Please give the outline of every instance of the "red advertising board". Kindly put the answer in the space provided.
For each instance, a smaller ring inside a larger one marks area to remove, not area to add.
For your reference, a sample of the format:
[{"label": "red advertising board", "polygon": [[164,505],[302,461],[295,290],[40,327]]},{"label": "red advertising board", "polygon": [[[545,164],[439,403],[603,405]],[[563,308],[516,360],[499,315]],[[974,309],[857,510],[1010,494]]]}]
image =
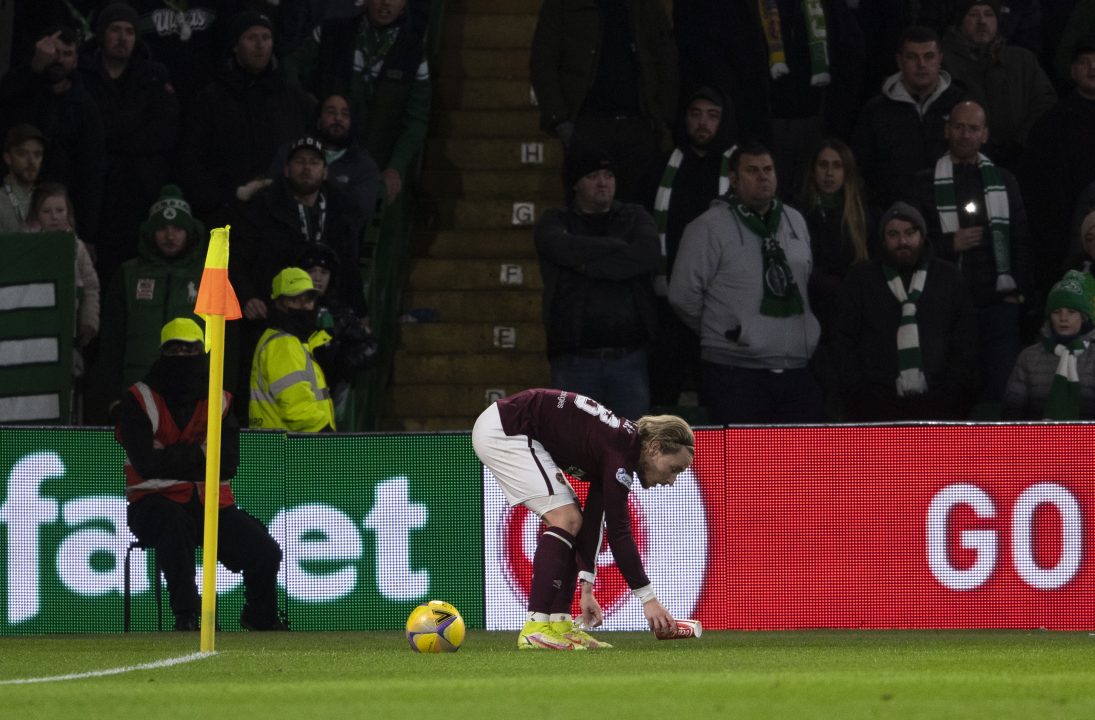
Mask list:
[{"label": "red advertising board", "polygon": [[1095,577],[1091,559],[1095,477],[1089,449],[1095,441],[1095,428],[1077,425],[934,426],[735,429],[699,434],[695,471],[707,503],[709,568],[693,615],[710,628],[772,629],[813,627],[916,628],[1018,628],[1087,629],[1095,627]]},{"label": "red advertising board", "polygon": [[[674,487],[632,491],[632,524],[659,599],[676,615],[698,619],[710,629],[863,628],[1043,628],[1061,630],[1095,630],[1095,572],[1092,531],[1095,526],[1095,425],[1012,424],[753,428],[697,431],[696,462]],[[487,628],[508,629],[522,624],[538,524],[535,517],[506,507],[492,478],[484,476]],[[605,607],[607,629],[642,629],[645,624],[639,604],[629,598],[607,547],[600,553],[597,593]]]}]

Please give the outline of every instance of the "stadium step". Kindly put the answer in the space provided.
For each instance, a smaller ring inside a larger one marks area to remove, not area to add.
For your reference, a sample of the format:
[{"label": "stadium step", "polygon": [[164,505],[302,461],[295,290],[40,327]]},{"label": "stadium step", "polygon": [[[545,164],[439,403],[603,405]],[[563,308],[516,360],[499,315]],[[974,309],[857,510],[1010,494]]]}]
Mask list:
[{"label": "stadium step", "polygon": [[492,13],[483,14],[461,13],[451,9],[446,9],[442,46],[454,50],[459,47],[461,53],[467,49],[518,49],[527,52],[532,40],[536,23],[536,14]]},{"label": "stadium step", "polygon": [[450,353],[414,353],[401,349],[397,354],[404,353],[404,357],[397,364],[393,379],[394,386],[411,385],[424,385],[423,378],[429,378],[432,384],[484,383],[523,383],[534,377],[546,378],[549,372],[546,356],[541,352],[503,352],[454,354]]},{"label": "stadium step", "polygon": [[425,162],[425,170],[439,169],[467,171],[474,170],[516,170],[528,168],[557,173],[563,166],[563,152],[561,143],[545,135],[525,139],[486,139],[482,138],[434,139],[427,142]]},{"label": "stadium step", "polygon": [[469,15],[527,15],[536,16],[544,0],[447,0],[447,11],[451,13],[461,13]]},{"label": "stadium step", "polygon": [[478,414],[493,400],[518,391],[526,387],[503,383],[466,383],[454,384],[421,385],[410,387],[399,386],[397,397],[393,397],[391,405],[386,408],[388,420],[388,430],[470,430]]},{"label": "stadium step", "polygon": [[532,238],[532,224],[545,208],[562,205],[562,148],[558,140],[541,130],[528,79],[528,50],[541,0],[452,0],[447,8],[437,72],[430,132],[423,160],[419,224],[412,237],[410,274],[403,298],[404,317],[389,390],[384,405],[379,429],[397,431],[469,430],[482,409],[498,397],[550,383],[541,318],[542,284]]},{"label": "stadium step", "polygon": [[411,284],[405,299],[405,307],[409,309],[425,309],[434,310],[442,323],[455,322],[473,322],[480,321],[500,324],[525,321],[540,322],[542,294],[535,290],[493,290],[487,291],[423,290],[416,288]]},{"label": "stadium step", "polygon": [[548,207],[557,206],[559,202],[541,198],[524,196],[514,193],[511,199],[494,199],[438,200],[435,209],[437,223],[441,226],[457,229],[477,229],[490,230],[507,228],[517,226],[527,226],[530,234],[534,223]]},{"label": "stadium step", "polygon": [[444,69],[443,75],[444,79],[453,78],[503,79],[522,80],[528,86],[529,70],[529,54],[526,48],[515,49],[507,48],[467,49],[460,52],[442,52],[440,64]]},{"label": "stadium step", "polygon": [[480,322],[407,323],[401,326],[401,348],[421,354],[440,353],[491,353],[504,350],[511,350],[515,352],[543,352],[545,347],[544,329],[540,322],[525,321],[496,324]]},{"label": "stadium step", "polygon": [[486,233],[476,230],[463,230],[449,229],[432,232],[420,232],[414,236],[414,245],[418,254],[436,258],[492,258],[507,257],[525,260],[531,259],[535,260],[536,256],[530,229],[525,227],[517,227],[512,229],[496,230]]},{"label": "stadium step", "polygon": [[483,109],[508,110],[521,110],[535,107],[533,102],[528,79],[489,79],[448,77],[439,80],[434,90],[434,96],[442,107],[446,108],[470,110]]},{"label": "stadium step", "polygon": [[503,291],[514,288],[539,290],[543,288],[538,264],[535,259],[511,257],[473,259],[419,258],[412,261],[410,279],[413,288],[425,290],[452,290]]},{"label": "stadium step", "polygon": [[547,174],[538,170],[502,171],[457,171],[431,170],[423,173],[422,186],[427,193],[436,197],[461,198],[533,197],[552,198],[554,205],[563,205],[562,186],[557,173]]},{"label": "stadium step", "polygon": [[456,139],[479,138],[518,138],[526,142],[543,142],[553,138],[540,131],[538,114],[527,109],[515,110],[465,110],[453,109],[440,113],[435,120],[436,129],[438,136]]}]

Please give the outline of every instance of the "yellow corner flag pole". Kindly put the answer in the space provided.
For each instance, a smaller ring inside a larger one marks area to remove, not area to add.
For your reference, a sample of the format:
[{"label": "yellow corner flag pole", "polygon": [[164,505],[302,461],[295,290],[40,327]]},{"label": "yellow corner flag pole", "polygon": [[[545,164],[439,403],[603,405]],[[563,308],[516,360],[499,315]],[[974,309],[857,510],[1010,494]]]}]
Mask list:
[{"label": "yellow corner flag pole", "polygon": [[224,344],[225,321],[242,318],[238,301],[228,278],[229,234],[230,226],[212,230],[208,251],[194,312],[205,320],[205,350],[210,353],[210,371],[208,387],[207,445],[204,502],[203,570],[200,652],[212,652],[215,648],[216,607],[216,569],[217,565],[220,485],[221,423],[224,410],[223,391]]}]

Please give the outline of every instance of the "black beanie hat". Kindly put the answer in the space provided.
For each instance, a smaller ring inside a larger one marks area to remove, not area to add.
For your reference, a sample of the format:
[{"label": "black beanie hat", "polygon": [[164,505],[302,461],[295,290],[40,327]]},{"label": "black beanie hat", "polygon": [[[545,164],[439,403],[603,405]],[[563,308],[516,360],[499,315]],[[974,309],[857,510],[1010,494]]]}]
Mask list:
[{"label": "black beanie hat", "polygon": [[273,33],[274,29],[273,24],[269,16],[258,11],[252,10],[246,10],[234,16],[230,24],[230,33],[229,37],[231,46],[235,46],[241,36],[250,28],[256,26],[264,27]]},{"label": "black beanie hat", "polygon": [[569,190],[582,178],[596,171],[604,169],[615,172],[614,161],[607,152],[593,148],[586,148],[569,155],[566,162],[566,186]]},{"label": "black beanie hat", "polygon": [[325,244],[319,243],[314,243],[307,246],[298,258],[295,265],[307,271],[314,267],[321,267],[333,273],[337,271],[339,264],[337,256],[334,250]]},{"label": "black beanie hat", "polygon": [[95,25],[95,33],[97,37],[101,38],[104,31],[114,22],[127,22],[134,26],[135,31],[139,23],[139,16],[136,10],[130,4],[123,2],[115,2],[106,6],[97,14]]},{"label": "black beanie hat", "polygon": [[955,13],[953,21],[956,27],[961,25],[964,18],[971,8],[977,5],[987,5],[991,7],[996,15],[999,16],[1001,7],[1000,0],[959,0],[955,6]]}]

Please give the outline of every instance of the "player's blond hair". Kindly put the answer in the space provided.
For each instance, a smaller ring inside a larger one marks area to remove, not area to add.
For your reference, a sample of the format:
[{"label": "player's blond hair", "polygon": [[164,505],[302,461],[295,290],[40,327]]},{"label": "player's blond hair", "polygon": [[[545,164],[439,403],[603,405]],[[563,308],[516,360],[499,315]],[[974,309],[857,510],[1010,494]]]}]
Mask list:
[{"label": "player's blond hair", "polygon": [[673,415],[647,415],[639,418],[636,422],[640,437],[644,443],[650,442],[663,453],[668,454],[677,453],[682,447],[688,449],[690,455],[694,457],[694,434],[688,423],[683,418]]}]

